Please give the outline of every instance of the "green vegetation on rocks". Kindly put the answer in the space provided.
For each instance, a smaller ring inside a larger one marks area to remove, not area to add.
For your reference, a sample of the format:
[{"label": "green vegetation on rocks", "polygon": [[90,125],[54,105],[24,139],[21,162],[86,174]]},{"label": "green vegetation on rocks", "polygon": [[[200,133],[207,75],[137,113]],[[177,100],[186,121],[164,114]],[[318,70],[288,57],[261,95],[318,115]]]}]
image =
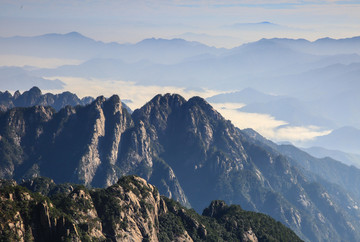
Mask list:
[{"label": "green vegetation on rocks", "polygon": [[237,205],[228,206],[222,201],[214,201],[204,210],[203,215],[199,215],[192,209],[187,209],[176,201],[160,196],[158,190],[143,179],[135,176],[121,177],[117,183],[105,189],[88,189],[81,185],[71,184],[56,185],[50,178],[36,178],[26,181],[21,186],[10,180],[0,180],[0,241],[121,241],[125,240],[134,241],[301,241],[293,231],[266,215],[253,212],[247,212]]}]

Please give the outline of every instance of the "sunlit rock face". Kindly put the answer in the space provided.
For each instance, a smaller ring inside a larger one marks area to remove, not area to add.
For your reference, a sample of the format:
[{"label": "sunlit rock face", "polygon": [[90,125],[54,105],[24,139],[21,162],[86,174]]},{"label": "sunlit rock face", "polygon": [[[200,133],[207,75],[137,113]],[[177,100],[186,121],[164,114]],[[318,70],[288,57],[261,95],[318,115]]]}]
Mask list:
[{"label": "sunlit rock face", "polygon": [[135,176],[124,176],[110,187],[89,189],[83,186],[69,183],[56,185],[53,180],[46,178],[34,178],[17,185],[14,181],[0,179],[0,207],[6,207],[6,210],[0,210],[0,241],[87,241],[155,241],[205,241],[209,240],[222,241],[226,240],[235,241],[258,241],[258,238],[272,238],[276,240],[301,241],[293,231],[266,215],[242,210],[239,205],[228,206],[222,201],[214,201],[204,212],[202,216],[172,200],[160,195],[156,187],[147,183],[145,179]]}]

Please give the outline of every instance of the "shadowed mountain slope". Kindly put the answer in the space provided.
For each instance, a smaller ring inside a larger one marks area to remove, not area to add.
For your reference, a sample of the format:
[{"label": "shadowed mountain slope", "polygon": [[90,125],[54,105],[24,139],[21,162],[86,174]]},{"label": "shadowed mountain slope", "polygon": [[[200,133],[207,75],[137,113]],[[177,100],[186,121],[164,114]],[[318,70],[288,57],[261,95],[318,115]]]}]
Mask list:
[{"label": "shadowed mountain slope", "polygon": [[[57,182],[74,182],[97,187],[112,185],[122,176],[128,174],[136,174],[156,185],[161,193],[199,211],[206,207],[213,200],[221,199],[228,203],[241,205],[244,209],[266,213],[293,229],[300,237],[308,241],[345,240],[355,240],[359,237],[360,219],[359,212],[355,209],[358,200],[347,191],[329,182],[321,183],[311,178],[317,174],[312,174],[272,147],[270,143],[260,141],[233,126],[230,121],[226,120],[204,100],[198,96],[187,100],[175,93],[156,96],[141,108],[136,110],[130,115],[122,106],[118,95],[107,99],[100,97],[87,106],[67,107],[57,112],[49,107],[16,108],[0,113],[1,177],[20,179],[39,175],[51,177]],[[349,212],[348,206],[355,208]],[[343,195],[349,199],[343,200]]]}]

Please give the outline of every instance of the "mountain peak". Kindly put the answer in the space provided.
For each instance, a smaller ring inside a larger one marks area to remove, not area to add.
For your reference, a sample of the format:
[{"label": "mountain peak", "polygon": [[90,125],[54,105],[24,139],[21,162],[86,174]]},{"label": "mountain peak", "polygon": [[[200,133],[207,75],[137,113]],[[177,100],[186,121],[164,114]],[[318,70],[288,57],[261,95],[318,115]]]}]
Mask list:
[{"label": "mountain peak", "polygon": [[220,113],[219,113],[204,99],[200,97],[196,96],[191,98],[190,98],[187,103],[188,106],[197,106],[201,108],[205,113],[216,120],[224,120]]},{"label": "mountain peak", "polygon": [[15,98],[13,99],[17,99],[21,94],[19,90],[18,90],[16,91],[15,92],[13,97]]},{"label": "mountain peak", "polygon": [[228,207],[226,203],[224,201],[220,200],[213,200],[210,205],[205,209],[204,210],[202,214],[204,216],[212,217],[216,218],[217,217]]},{"label": "mountain peak", "polygon": [[112,112],[117,112],[122,110],[122,103],[119,96],[118,95],[114,95],[104,101],[104,107],[109,107],[111,111],[112,110],[114,111]]},{"label": "mountain peak", "polygon": [[187,101],[183,97],[177,94],[172,94],[168,93],[164,95],[157,95],[142,107],[138,109],[133,112],[132,117],[137,121],[142,120],[146,120],[147,125],[153,124],[159,130],[164,130],[166,126],[166,121],[168,117],[172,112],[173,109],[177,109]]},{"label": "mountain peak", "polygon": [[81,34],[81,33],[73,31],[74,32],[64,33],[66,34],[56,33],[51,33],[38,36],[35,37],[38,38],[39,38],[45,41],[45,40],[50,41],[56,42],[57,41],[83,41],[90,42],[94,42],[96,41],[92,39]]},{"label": "mountain peak", "polygon": [[111,102],[114,103],[120,103],[120,101],[121,101],[119,96],[115,94],[116,95],[113,95],[109,98],[106,100]]},{"label": "mountain peak", "polygon": [[84,36],[78,32],[74,31],[72,32],[68,32],[70,33],[65,34],[65,36],[78,37],[84,38],[86,36]]},{"label": "mountain peak", "polygon": [[92,104],[97,105],[102,105],[106,100],[107,99],[103,96],[99,96],[99,98],[98,96]]},{"label": "mountain peak", "polygon": [[31,88],[28,92],[34,95],[40,96],[42,93],[40,89],[36,86],[35,86]]},{"label": "mountain peak", "polygon": [[149,103],[154,104],[158,104],[162,105],[166,104],[170,106],[180,106],[186,101],[181,95],[177,94],[172,94],[168,93],[164,95],[159,94],[154,97]]},{"label": "mountain peak", "polygon": [[189,104],[195,104],[201,106],[210,106],[210,104],[204,99],[198,96],[195,96],[191,98],[188,101]]}]

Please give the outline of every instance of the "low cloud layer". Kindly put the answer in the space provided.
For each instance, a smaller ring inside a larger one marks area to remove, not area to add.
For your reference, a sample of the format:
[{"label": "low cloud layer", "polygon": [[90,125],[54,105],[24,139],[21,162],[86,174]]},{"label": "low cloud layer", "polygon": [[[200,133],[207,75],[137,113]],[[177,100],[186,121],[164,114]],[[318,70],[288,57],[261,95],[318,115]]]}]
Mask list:
[{"label": "low cloud layer", "polygon": [[302,143],[313,139],[318,136],[328,135],[332,130],[324,130],[319,127],[315,126],[293,126],[282,120],[277,120],[273,117],[269,115],[265,114],[253,113],[249,113],[238,111],[237,109],[244,106],[243,104],[227,103],[215,103],[217,104],[212,104],[214,108],[218,110],[225,118],[231,120],[232,123],[240,129],[251,128],[255,130],[265,137],[276,142],[288,141],[297,145],[301,145]]},{"label": "low cloud layer", "polygon": [[[66,84],[65,90],[76,93],[79,97],[90,96],[96,97],[102,95],[109,97],[114,94],[119,95],[122,100],[132,100],[126,104],[133,110],[139,108],[158,94],[173,93],[177,93],[188,99],[194,96],[199,96],[206,98],[220,93],[219,91],[213,90],[188,90],[184,88],[169,86],[148,86],[136,85],[135,83],[118,80],[89,79],[73,77],[47,77],[47,79],[59,79]],[[266,114],[239,112],[238,109],[245,105],[241,103],[217,103],[211,105],[227,119],[231,120],[234,125],[240,129],[251,128],[255,130],[265,137],[276,142],[288,141],[300,146],[302,143],[313,139],[318,136],[329,134],[332,130],[324,130],[319,127],[313,126],[292,126],[283,120],[278,120],[271,116]]]},{"label": "low cloud layer", "polygon": [[[124,100],[132,100],[126,104],[133,110],[142,106],[153,98],[156,94],[177,93],[188,99],[193,96],[200,96],[204,98],[219,94],[219,91],[205,89],[203,90],[191,90],[184,88],[169,86],[155,86],[151,85],[147,86],[137,85],[133,82],[129,82],[118,80],[107,80],[91,78],[91,79],[72,77],[46,77],[52,80],[59,79],[65,83],[65,90],[75,93],[80,97],[89,96],[96,97],[102,95],[106,97],[109,97],[115,94],[119,95],[120,98]],[[49,90],[49,92],[53,92],[53,90]]]}]

